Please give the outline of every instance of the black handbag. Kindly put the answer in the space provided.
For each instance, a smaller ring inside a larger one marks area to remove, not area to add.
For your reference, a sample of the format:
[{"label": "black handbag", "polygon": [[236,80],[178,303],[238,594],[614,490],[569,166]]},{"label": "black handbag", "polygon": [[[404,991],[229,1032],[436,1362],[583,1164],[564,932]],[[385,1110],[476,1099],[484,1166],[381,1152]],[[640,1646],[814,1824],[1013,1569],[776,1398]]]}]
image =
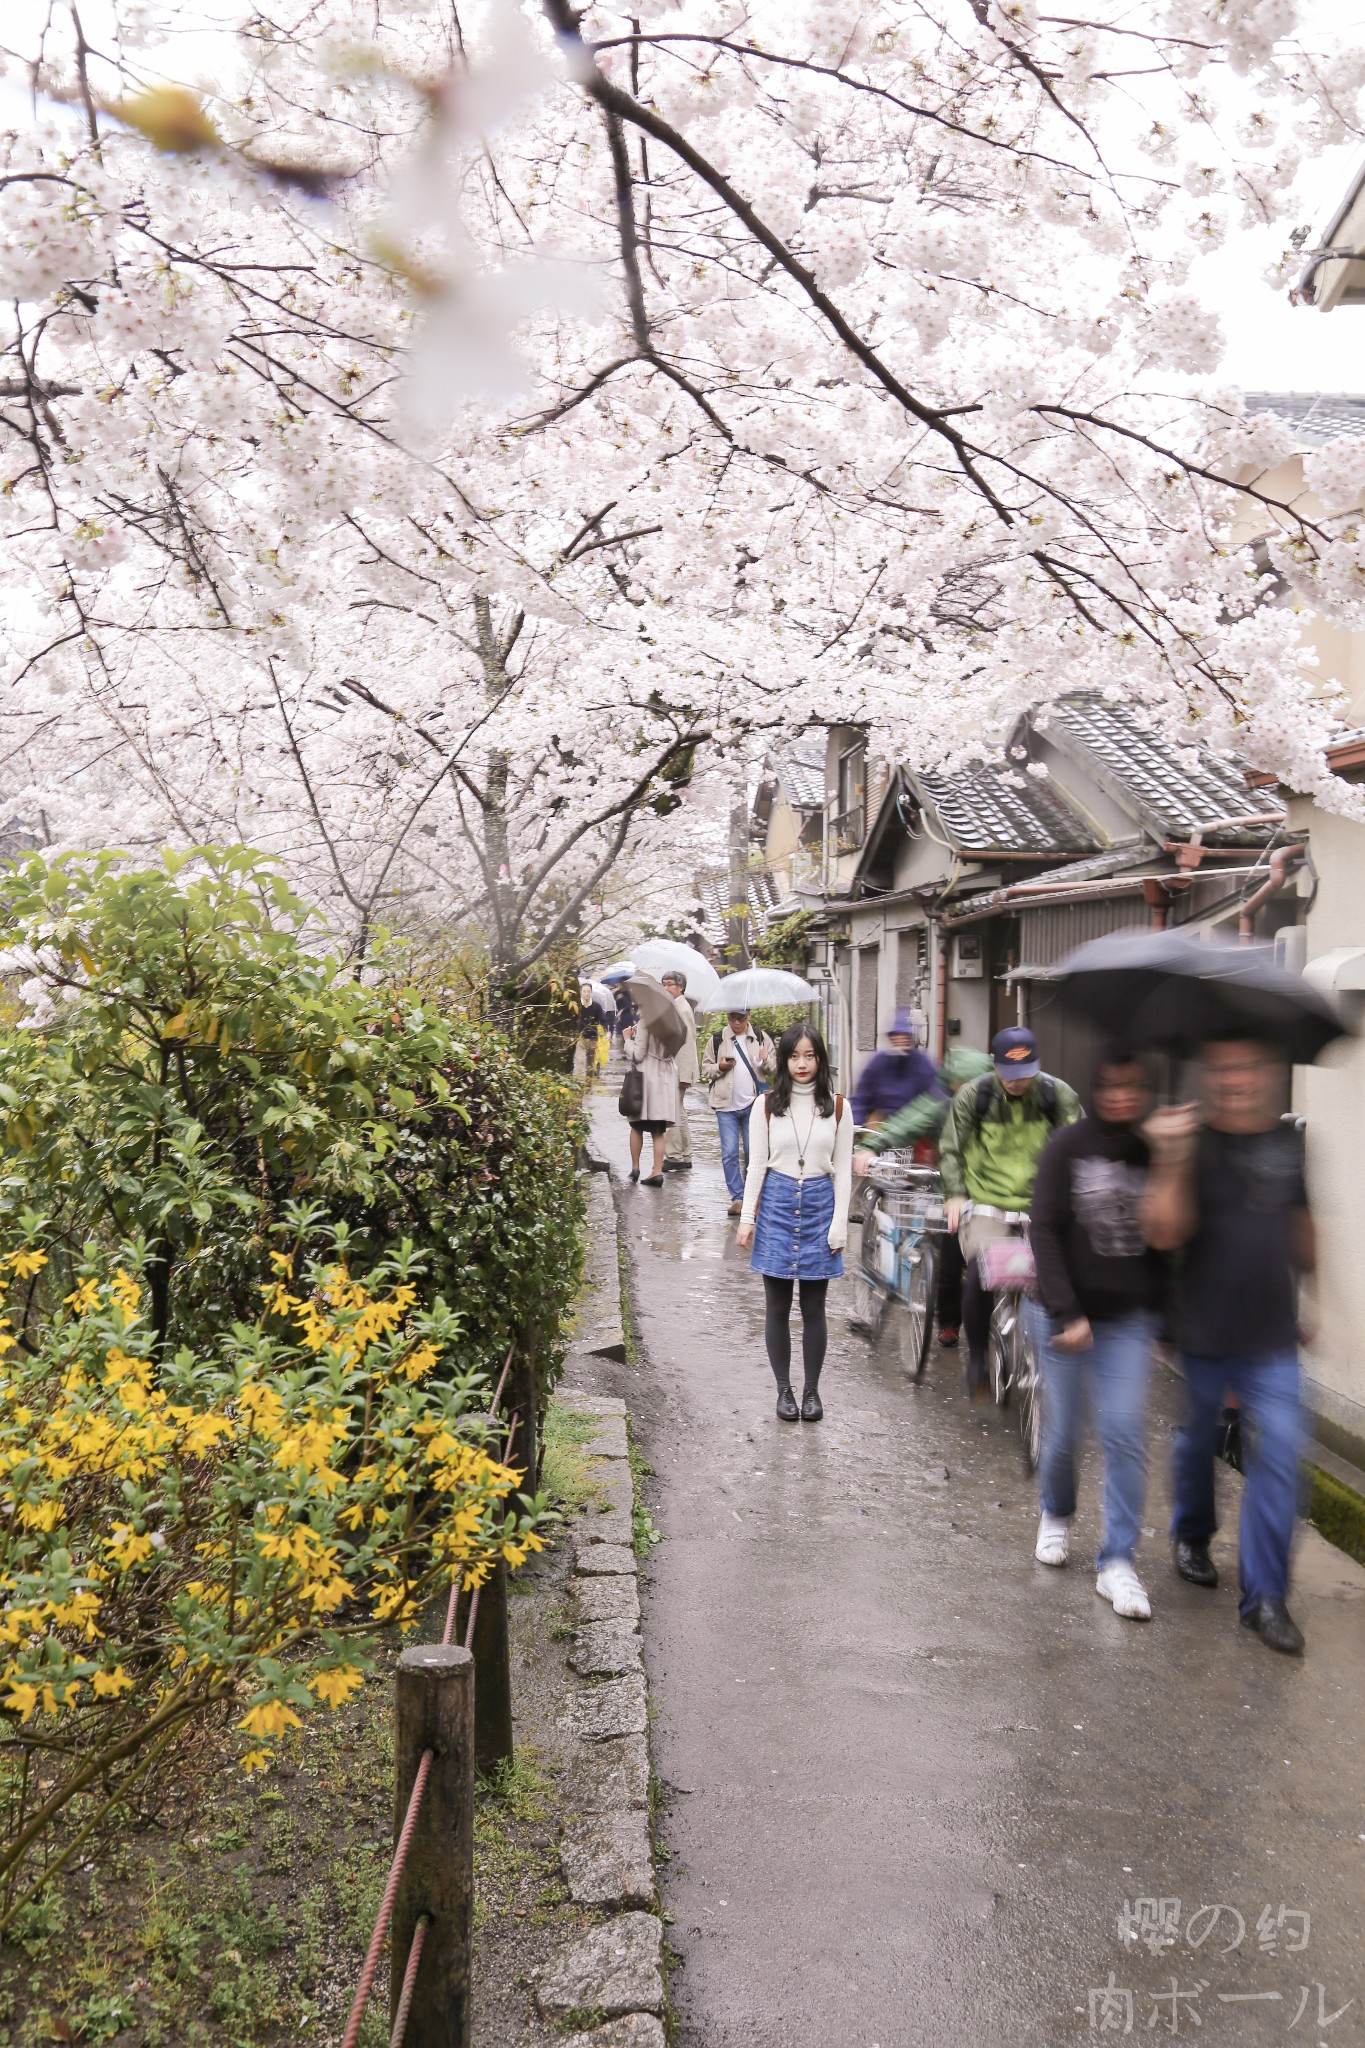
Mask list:
[{"label": "black handbag", "polygon": [[618,1111],[624,1117],[631,1120],[642,1120],[644,1104],[644,1078],[640,1066],[631,1066],[626,1071],[618,1099]]}]

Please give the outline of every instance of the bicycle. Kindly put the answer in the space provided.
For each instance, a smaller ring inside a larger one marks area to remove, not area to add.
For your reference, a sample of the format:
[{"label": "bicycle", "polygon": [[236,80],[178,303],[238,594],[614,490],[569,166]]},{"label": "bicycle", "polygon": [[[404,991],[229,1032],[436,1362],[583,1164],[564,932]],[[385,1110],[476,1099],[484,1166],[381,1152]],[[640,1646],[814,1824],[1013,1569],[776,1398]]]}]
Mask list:
[{"label": "bicycle", "polygon": [[1029,1219],[1026,1211],[977,1211],[1001,1217],[1011,1235],[981,1247],[976,1257],[982,1286],[994,1296],[988,1340],[988,1362],[991,1390],[995,1404],[1002,1409],[1017,1395],[1021,1446],[1027,1472],[1035,1472],[1041,1455],[1042,1409],[1041,1373],[1023,1310],[1024,1296],[1033,1292],[1036,1276],[1032,1251],[1025,1236]]},{"label": "bicycle", "polygon": [[932,1338],[939,1261],[936,1235],[946,1227],[941,1185],[936,1169],[911,1165],[893,1153],[882,1154],[862,1183],[868,1191],[863,1218],[860,1263],[850,1321],[875,1341],[890,1303],[899,1302],[905,1310],[900,1336],[900,1356],[908,1378],[921,1379]]}]

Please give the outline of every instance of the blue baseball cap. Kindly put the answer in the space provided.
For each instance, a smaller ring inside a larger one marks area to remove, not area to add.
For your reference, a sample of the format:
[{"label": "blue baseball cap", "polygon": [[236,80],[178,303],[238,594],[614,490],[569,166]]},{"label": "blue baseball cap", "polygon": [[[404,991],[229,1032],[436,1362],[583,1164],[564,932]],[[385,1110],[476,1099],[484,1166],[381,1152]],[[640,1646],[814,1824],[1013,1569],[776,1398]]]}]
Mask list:
[{"label": "blue baseball cap", "polygon": [[1026,1027],[1016,1026],[1001,1030],[993,1040],[991,1049],[997,1072],[1004,1079],[1027,1079],[1036,1076],[1041,1068],[1035,1036]]}]

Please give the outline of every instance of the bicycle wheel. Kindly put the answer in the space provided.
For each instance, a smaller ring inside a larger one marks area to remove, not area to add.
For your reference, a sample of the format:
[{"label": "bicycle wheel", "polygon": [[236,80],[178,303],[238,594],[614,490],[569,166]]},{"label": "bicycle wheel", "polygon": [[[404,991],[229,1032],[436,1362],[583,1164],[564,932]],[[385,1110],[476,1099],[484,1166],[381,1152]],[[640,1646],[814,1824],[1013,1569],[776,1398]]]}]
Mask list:
[{"label": "bicycle wheel", "polygon": [[1012,1347],[1014,1320],[1014,1304],[1011,1297],[1000,1290],[993,1307],[989,1326],[988,1363],[991,1392],[996,1406],[1003,1409],[1008,1403],[1011,1389]]},{"label": "bicycle wheel", "polygon": [[886,1298],[880,1287],[860,1273],[854,1281],[852,1302],[849,1313],[849,1321],[852,1326],[873,1340],[878,1336],[886,1309]]},{"label": "bicycle wheel", "polygon": [[1019,1392],[1019,1424],[1022,1454],[1027,1472],[1032,1473],[1037,1469],[1041,1454],[1042,1414],[1042,1384],[1036,1355],[1022,1314],[1016,1320],[1017,1363],[1015,1377]]},{"label": "bicycle wheel", "polygon": [[926,1238],[920,1245],[914,1259],[904,1303],[905,1311],[901,1324],[900,1343],[901,1360],[907,1376],[917,1380],[922,1377],[932,1337],[937,1270],[936,1253],[931,1241]]}]

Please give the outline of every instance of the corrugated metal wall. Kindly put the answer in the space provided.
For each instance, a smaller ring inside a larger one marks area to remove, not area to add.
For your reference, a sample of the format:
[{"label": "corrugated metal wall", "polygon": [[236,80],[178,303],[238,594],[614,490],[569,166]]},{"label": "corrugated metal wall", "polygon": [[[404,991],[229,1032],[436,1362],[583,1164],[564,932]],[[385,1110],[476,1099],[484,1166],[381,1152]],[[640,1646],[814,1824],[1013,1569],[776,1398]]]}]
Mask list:
[{"label": "corrugated metal wall", "polygon": [[1022,910],[1018,920],[1020,965],[1050,966],[1082,943],[1117,930],[1150,925],[1151,913],[1138,889],[1122,895]]}]

